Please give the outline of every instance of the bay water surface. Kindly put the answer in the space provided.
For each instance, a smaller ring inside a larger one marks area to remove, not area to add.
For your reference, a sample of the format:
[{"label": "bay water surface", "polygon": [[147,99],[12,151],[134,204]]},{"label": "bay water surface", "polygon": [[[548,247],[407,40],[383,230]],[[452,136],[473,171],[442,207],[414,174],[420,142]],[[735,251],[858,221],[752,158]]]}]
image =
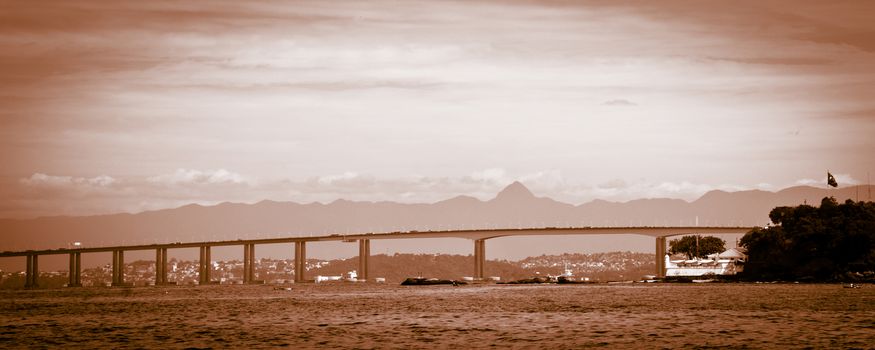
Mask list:
[{"label": "bay water surface", "polygon": [[579,348],[588,347],[623,348],[875,348],[875,285],[852,290],[836,284],[649,284],[541,285],[402,286],[387,284],[336,283],[283,286],[250,285],[118,288],[89,288],[24,291],[0,291],[0,348],[400,348],[498,347],[505,348]]}]

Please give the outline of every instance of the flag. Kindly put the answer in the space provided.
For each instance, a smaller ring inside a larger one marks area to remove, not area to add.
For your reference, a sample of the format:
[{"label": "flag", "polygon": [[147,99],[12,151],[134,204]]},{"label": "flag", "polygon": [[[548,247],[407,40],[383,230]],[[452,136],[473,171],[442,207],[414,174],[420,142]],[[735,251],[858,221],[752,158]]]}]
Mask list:
[{"label": "flag", "polygon": [[831,173],[828,172],[828,176],[827,181],[828,185],[833,187],[837,187],[837,183],[834,177]]}]

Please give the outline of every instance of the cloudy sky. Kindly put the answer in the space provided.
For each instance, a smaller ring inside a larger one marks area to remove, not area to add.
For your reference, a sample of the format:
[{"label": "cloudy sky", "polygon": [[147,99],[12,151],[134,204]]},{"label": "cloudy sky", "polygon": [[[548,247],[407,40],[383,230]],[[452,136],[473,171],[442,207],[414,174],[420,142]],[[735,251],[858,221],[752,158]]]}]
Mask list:
[{"label": "cloudy sky", "polygon": [[823,185],[827,169],[836,174],[841,186],[867,182],[867,174],[875,171],[875,36],[875,3],[868,1],[757,1],[741,2],[664,1],[660,2],[574,1],[197,2],[115,1],[2,2],[0,11],[0,217],[135,212],[190,203],[251,202],[267,199],[306,202],[338,199],[431,202],[462,194],[488,199],[509,182],[519,179],[537,194],[577,204],[597,198],[619,200],[647,197],[694,199],[708,190],[779,189],[800,184]]}]

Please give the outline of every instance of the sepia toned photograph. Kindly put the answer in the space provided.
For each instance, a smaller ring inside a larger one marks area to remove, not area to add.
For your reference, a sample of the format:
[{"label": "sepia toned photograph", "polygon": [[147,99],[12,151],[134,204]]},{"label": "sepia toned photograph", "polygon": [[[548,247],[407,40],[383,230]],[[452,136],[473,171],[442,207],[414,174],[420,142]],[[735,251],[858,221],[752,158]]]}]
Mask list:
[{"label": "sepia toned photograph", "polygon": [[214,1],[0,0],[0,349],[875,349],[875,202],[872,197],[875,168],[875,0],[707,0],[391,0],[357,1],[296,0]]}]

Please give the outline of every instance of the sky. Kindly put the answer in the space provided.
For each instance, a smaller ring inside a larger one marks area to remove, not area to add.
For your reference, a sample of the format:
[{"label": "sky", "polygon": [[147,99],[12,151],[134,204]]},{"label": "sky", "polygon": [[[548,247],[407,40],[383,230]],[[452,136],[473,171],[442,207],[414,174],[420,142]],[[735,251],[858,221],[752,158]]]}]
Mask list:
[{"label": "sky", "polygon": [[432,202],[465,194],[486,200],[517,179],[538,195],[577,204],[596,199],[618,201],[658,197],[692,200],[710,190],[775,190],[798,185],[825,186],[827,169],[837,176],[840,186],[864,184],[875,169],[875,36],[873,1],[371,1],[367,2],[321,1],[83,1],[0,1],[0,218],[137,212],[200,203],[277,201],[328,202],[341,198],[367,201]]}]

